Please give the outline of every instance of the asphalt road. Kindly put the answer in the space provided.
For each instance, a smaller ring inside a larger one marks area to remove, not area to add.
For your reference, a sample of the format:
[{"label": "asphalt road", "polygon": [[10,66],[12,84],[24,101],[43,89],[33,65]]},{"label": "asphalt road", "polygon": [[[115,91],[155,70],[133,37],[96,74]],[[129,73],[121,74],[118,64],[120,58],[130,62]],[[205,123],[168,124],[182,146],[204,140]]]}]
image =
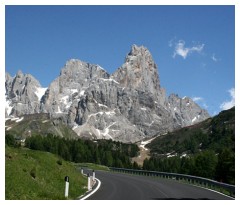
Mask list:
[{"label": "asphalt road", "polygon": [[232,199],[228,197],[215,192],[211,191],[198,187],[186,184],[181,183],[173,180],[154,178],[143,176],[131,175],[119,173],[108,172],[100,171],[96,171],[96,176],[101,182],[101,186],[98,191],[88,198],[88,200],[181,200],[179,199],[188,200],[201,200],[210,199],[223,200],[227,200]]}]

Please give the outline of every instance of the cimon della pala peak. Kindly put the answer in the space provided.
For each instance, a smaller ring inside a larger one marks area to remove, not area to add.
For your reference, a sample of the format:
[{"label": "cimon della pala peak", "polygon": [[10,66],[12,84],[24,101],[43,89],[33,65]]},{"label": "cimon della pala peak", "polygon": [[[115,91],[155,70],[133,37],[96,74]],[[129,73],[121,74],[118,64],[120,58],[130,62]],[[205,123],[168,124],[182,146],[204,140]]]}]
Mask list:
[{"label": "cimon della pala peak", "polygon": [[117,141],[130,142],[135,142],[151,136],[194,124],[209,118],[208,112],[200,107],[189,97],[180,98],[177,94],[172,94],[168,97],[166,96],[165,89],[160,86],[159,76],[157,67],[148,49],[142,46],[133,45],[128,53],[122,66],[117,69],[113,74],[110,74],[100,66],[84,62],[80,60],[74,59],[67,61],[65,66],[61,70],[60,75],[50,84],[48,88],[43,88],[38,81],[31,74],[24,74],[20,71],[12,78],[7,72],[5,75],[5,119],[16,118],[23,119],[25,115],[39,113],[48,113],[51,119],[57,118],[69,126],[80,137],[95,139],[112,139]]}]

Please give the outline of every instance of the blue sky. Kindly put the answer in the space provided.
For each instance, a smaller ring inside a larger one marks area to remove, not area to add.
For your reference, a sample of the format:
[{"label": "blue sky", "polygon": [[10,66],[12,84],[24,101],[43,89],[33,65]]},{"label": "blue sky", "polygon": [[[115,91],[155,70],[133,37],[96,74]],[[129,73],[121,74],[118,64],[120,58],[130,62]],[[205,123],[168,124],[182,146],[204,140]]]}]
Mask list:
[{"label": "blue sky", "polygon": [[59,74],[66,61],[72,58],[76,58],[94,64],[98,64],[110,73],[112,73],[123,64],[126,55],[129,51],[132,44],[143,45],[149,49],[158,67],[160,79],[160,85],[166,89],[167,94],[176,93],[181,97],[188,96],[192,98],[212,115],[234,104],[235,96],[235,6],[5,6],[5,70],[13,76],[20,69],[25,73],[30,73],[39,80],[43,87],[47,87]]}]

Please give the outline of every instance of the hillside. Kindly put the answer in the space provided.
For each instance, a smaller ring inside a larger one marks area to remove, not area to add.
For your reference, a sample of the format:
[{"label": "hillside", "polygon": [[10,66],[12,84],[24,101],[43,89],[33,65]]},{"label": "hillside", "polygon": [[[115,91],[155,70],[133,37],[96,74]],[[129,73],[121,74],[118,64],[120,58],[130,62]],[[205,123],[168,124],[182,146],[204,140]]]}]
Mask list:
[{"label": "hillside", "polygon": [[73,164],[65,161],[54,155],[50,153],[46,152],[31,150],[24,148],[13,148],[6,145],[5,154],[5,199],[12,199],[17,200],[28,199],[64,199],[65,182],[64,179],[65,175],[69,176],[70,181],[69,192],[69,198],[74,199],[86,192],[87,179],[80,174],[76,169]]},{"label": "hillside", "polygon": [[216,116],[208,119],[196,125],[180,129],[165,135],[158,136],[150,143],[145,146],[151,149],[151,158],[144,161],[143,165],[143,169],[188,174],[212,179],[231,184],[235,184],[235,107],[228,110],[223,111]]},{"label": "hillside", "polygon": [[177,155],[184,156],[196,153],[200,151],[209,149],[213,150],[218,154],[225,146],[233,151],[235,150],[235,106],[229,110],[223,111],[216,116],[208,119],[202,122],[195,125],[183,128],[167,134],[158,136],[150,143],[146,146],[151,150],[151,154],[155,155],[168,157]]},{"label": "hillside", "polygon": [[59,119],[50,118],[48,114],[40,113],[42,114],[37,114],[25,115],[18,118],[6,118],[5,121],[6,134],[10,134],[15,136],[17,138],[21,137],[19,138],[25,139],[30,136],[38,135],[45,136],[49,134],[66,138],[78,138],[77,134],[62,121],[60,117]]}]

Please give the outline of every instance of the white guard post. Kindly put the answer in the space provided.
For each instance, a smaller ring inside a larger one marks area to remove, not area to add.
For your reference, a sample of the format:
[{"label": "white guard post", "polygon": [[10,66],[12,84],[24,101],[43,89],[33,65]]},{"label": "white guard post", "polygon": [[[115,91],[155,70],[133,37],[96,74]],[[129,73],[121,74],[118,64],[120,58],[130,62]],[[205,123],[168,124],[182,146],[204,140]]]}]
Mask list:
[{"label": "white guard post", "polygon": [[92,190],[91,189],[91,178],[89,172],[87,176],[88,176],[88,191]]},{"label": "white guard post", "polygon": [[93,181],[95,181],[95,171],[93,169]]},{"label": "white guard post", "polygon": [[65,176],[65,198],[68,198],[69,188],[69,177],[67,176]]}]

